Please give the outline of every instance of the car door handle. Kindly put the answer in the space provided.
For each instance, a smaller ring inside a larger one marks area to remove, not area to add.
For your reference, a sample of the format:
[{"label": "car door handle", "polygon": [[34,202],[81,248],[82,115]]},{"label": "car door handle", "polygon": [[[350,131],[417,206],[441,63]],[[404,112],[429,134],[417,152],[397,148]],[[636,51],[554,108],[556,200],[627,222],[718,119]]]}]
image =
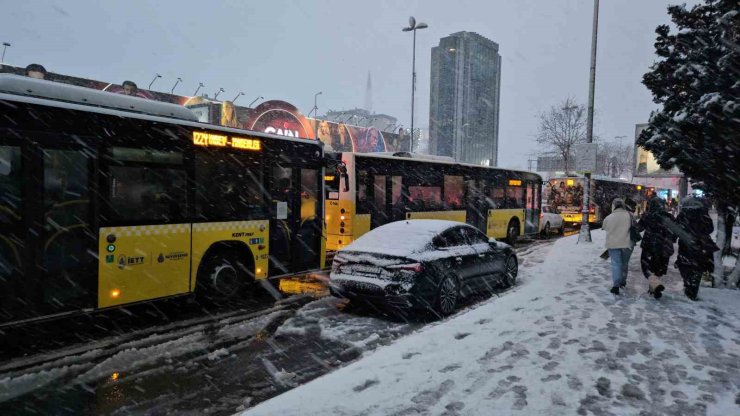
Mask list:
[{"label": "car door handle", "polygon": [[480,258],[483,258],[487,255],[483,254],[478,254],[479,259]]},{"label": "car door handle", "polygon": [[456,257],[455,259],[457,263],[461,263],[463,259],[461,258],[463,257]]}]

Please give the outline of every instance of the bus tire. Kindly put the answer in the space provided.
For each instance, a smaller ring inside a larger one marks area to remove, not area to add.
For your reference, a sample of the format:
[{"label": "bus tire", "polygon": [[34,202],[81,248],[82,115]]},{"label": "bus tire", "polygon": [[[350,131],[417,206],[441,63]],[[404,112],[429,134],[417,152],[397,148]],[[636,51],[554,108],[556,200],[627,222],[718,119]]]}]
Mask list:
[{"label": "bus tire", "polygon": [[[252,263],[244,257],[240,251],[232,248],[220,250],[210,253],[200,268],[196,290],[197,295],[209,302],[215,303],[233,301],[240,297],[249,283],[253,281]],[[246,258],[251,260],[251,256]]]},{"label": "bus tire", "polygon": [[506,236],[506,242],[512,245],[516,242],[516,240],[520,233],[520,225],[518,219],[514,218],[510,220],[510,221],[507,227]]}]

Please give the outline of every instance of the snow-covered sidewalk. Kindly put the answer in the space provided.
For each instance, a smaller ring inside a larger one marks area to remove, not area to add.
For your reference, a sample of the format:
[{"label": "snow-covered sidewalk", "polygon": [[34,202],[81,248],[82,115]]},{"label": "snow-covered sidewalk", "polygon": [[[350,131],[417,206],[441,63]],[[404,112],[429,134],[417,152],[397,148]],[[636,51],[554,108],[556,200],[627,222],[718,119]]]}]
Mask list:
[{"label": "snow-covered sidewalk", "polygon": [[494,414],[551,415],[567,414],[626,415],[646,414],[717,415],[740,414],[740,291],[701,288],[699,302],[691,302],[682,294],[682,285],[672,260],[664,296],[659,302],[646,295],[646,281],[639,272],[639,246],[633,254],[627,290],[617,298],[610,294],[609,262],[598,257],[603,250],[604,231],[593,231],[594,244],[577,244],[577,235],[556,241],[543,262],[522,270],[520,287],[437,324],[428,326],[341,369],[247,410],[246,415],[490,415]]}]

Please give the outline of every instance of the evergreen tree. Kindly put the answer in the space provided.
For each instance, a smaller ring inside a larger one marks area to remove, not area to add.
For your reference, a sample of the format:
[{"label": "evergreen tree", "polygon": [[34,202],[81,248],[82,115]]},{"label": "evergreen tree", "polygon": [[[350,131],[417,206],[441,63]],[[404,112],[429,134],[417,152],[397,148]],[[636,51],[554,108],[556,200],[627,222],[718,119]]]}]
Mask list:
[{"label": "evergreen tree", "polygon": [[652,113],[648,127],[638,139],[638,144],[653,153],[661,166],[666,169],[676,166],[724,207],[740,205],[740,5],[737,0],[706,0],[688,10],[685,5],[669,6],[668,12],[677,29],[673,34],[668,25],[657,26],[655,48],[659,59],[643,77],[643,82],[652,93],[655,101],[663,107]]}]

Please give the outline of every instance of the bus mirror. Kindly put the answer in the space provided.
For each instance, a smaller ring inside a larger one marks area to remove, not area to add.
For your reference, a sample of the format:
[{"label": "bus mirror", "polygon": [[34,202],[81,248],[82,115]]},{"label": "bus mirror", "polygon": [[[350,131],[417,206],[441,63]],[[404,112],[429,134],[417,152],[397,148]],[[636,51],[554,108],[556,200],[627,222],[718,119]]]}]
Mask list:
[{"label": "bus mirror", "polygon": [[345,192],[349,192],[349,178],[346,165],[343,163],[339,164],[336,169],[340,176],[344,181],[345,188],[344,190]]}]

